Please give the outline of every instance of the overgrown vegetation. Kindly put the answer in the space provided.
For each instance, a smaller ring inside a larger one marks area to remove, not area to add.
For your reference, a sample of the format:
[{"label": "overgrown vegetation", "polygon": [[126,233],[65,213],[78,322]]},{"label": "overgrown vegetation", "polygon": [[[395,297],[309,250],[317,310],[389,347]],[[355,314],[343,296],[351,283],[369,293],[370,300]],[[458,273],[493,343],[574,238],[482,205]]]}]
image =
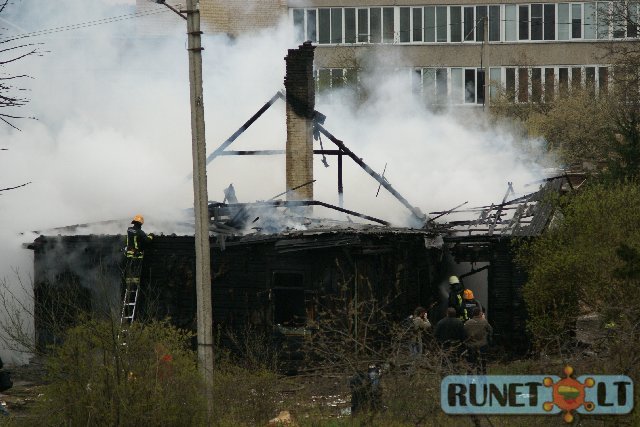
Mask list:
[{"label": "overgrown vegetation", "polygon": [[34,425],[86,425],[90,424],[130,426],[143,425],[203,425],[206,418],[206,408],[202,394],[200,380],[196,366],[196,356],[190,348],[191,335],[170,326],[168,322],[155,322],[132,325],[125,336],[117,337],[122,333],[114,322],[87,320],[67,331],[62,344],[55,346],[47,362],[47,386],[37,408],[37,414],[34,420]]}]

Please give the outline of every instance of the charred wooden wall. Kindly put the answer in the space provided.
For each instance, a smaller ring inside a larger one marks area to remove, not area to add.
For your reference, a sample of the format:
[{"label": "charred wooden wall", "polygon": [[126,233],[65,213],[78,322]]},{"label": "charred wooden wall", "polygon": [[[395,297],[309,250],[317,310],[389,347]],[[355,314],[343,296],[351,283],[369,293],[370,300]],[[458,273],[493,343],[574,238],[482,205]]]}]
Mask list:
[{"label": "charred wooden wall", "polygon": [[[295,289],[304,291],[305,314],[313,317],[314,301],[325,295],[336,295],[346,287],[348,296],[357,291],[360,298],[389,298],[391,315],[400,320],[419,305],[427,306],[439,299],[437,283],[442,274],[439,250],[425,248],[423,235],[395,233],[381,234],[337,233],[293,237],[267,236],[246,241],[238,238],[227,239],[224,251],[212,237],[212,290],[214,323],[239,328],[249,325],[271,328],[277,321],[277,300],[297,295]],[[124,238],[120,236],[61,236],[38,238],[34,244],[35,256],[35,287],[38,300],[52,306],[60,306],[61,289],[74,289],[66,298],[80,303],[75,305],[99,313],[119,316],[121,286],[120,277]],[[140,318],[170,316],[177,326],[196,329],[195,266],[193,236],[157,236],[145,255],[142,292],[138,314]],[[43,309],[35,315],[39,343],[46,344],[54,339],[47,323],[50,310]],[[286,310],[297,310],[284,304]]]}]

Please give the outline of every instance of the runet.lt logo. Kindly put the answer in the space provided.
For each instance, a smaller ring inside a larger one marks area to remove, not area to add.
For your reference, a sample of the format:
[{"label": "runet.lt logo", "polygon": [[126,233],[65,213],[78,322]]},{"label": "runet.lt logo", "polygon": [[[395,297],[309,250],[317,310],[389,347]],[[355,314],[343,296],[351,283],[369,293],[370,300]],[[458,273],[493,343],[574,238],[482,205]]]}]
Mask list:
[{"label": "runet.lt logo", "polygon": [[633,408],[633,381],[628,376],[618,375],[587,375],[576,378],[572,377],[574,370],[568,365],[564,370],[564,378],[546,375],[454,375],[445,377],[441,384],[441,407],[446,414],[483,414],[487,415],[508,414],[532,414],[545,415],[562,413],[564,421],[569,423],[573,421],[576,413],[584,415],[618,415],[630,413]]}]

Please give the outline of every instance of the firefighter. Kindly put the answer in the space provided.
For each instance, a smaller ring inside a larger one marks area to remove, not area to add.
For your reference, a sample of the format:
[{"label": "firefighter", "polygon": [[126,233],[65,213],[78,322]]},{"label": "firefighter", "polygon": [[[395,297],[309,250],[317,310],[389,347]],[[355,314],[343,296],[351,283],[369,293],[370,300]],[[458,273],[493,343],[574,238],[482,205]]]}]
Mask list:
[{"label": "firefighter", "polygon": [[463,295],[464,287],[457,276],[449,276],[449,284],[450,288],[449,290],[448,307],[451,307],[455,309],[458,317],[464,320],[463,302]]},{"label": "firefighter", "polygon": [[473,291],[470,289],[465,289],[463,292],[462,313],[461,320],[466,321],[472,318],[473,316],[474,309],[477,308],[482,312],[482,308],[481,305],[474,297]]},{"label": "firefighter", "polygon": [[132,225],[127,229],[125,252],[126,262],[125,276],[130,277],[138,276],[139,277],[145,250],[148,245],[153,238],[153,234],[147,235],[142,229],[144,219],[142,215],[135,215],[131,222]]}]

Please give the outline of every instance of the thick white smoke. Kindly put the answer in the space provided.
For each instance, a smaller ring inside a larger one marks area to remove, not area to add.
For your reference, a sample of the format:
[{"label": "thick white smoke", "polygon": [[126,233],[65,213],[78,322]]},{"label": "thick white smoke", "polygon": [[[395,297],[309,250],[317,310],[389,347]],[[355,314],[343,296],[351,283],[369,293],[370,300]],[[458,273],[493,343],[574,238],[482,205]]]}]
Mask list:
[{"label": "thick white smoke", "polygon": [[[185,21],[156,3],[137,8],[131,0],[61,0],[54,2],[23,0],[10,6],[3,15],[4,37],[26,32],[56,29],[21,41],[44,44],[39,48],[47,53],[41,57],[29,57],[4,67],[3,73],[28,74],[33,78],[23,82],[31,102],[23,112],[38,119],[15,121],[21,132],[0,124],[0,141],[9,151],[0,151],[0,188],[32,181],[25,188],[3,193],[0,199],[0,276],[14,283],[12,268],[18,268],[26,281],[32,276],[32,254],[19,245],[33,240],[34,235],[19,233],[77,224],[129,218],[136,213],[144,214],[146,231],[175,232],[167,221],[184,221],[185,210],[193,205],[192,183],[186,179],[191,171],[191,140]],[[458,112],[434,116],[411,99],[407,82],[392,78],[371,76],[376,101],[356,112],[339,102],[316,104],[327,117],[326,127],[380,173],[387,162],[387,178],[400,193],[425,212],[450,208],[468,199],[471,204],[484,204],[501,198],[508,180],[519,186],[539,176],[538,168],[521,155],[513,135],[487,126],[472,126]],[[209,154],[283,86],[286,50],[296,46],[286,25],[229,40],[226,36],[206,35],[203,41],[206,131]],[[223,200],[223,189],[233,182],[240,202],[265,200],[285,190],[284,156],[250,157],[218,157],[208,168],[209,200]],[[349,160],[345,159],[345,207],[403,225],[408,211],[383,189],[376,199],[377,183]],[[279,101],[229,148],[238,150],[284,149],[286,134],[283,104]],[[331,168],[325,169],[317,157],[315,199],[337,204],[337,160],[329,157]],[[164,36],[150,36],[154,18],[162,16]],[[86,232],[122,233],[121,227],[104,225]],[[99,25],[76,25],[121,15],[123,19]],[[323,148],[335,148],[325,139]],[[136,12],[146,15],[131,19]]]}]

